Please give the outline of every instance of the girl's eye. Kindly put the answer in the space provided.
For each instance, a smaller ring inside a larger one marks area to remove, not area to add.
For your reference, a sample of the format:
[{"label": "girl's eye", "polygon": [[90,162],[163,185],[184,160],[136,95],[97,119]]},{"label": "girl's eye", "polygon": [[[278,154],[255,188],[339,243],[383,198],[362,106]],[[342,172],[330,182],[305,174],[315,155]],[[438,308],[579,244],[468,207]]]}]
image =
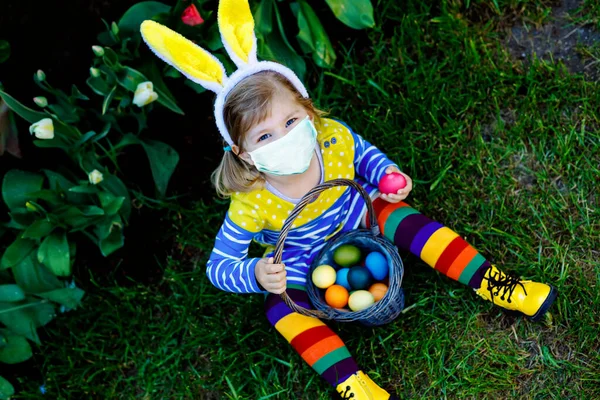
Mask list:
[{"label": "girl's eye", "polygon": [[290,126],[292,124],[297,120],[297,118],[293,118],[289,120],[286,123],[286,128]]},{"label": "girl's eye", "polygon": [[260,141],[268,139],[270,136],[271,138],[271,134],[268,133],[263,135],[258,139],[258,142],[260,142]]}]

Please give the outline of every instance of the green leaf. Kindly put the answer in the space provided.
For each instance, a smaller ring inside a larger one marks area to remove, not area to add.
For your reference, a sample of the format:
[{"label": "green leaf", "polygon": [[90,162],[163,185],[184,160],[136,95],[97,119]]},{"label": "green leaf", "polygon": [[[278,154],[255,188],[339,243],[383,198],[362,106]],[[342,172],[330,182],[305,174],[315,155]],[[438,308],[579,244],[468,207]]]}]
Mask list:
[{"label": "green leaf", "polygon": [[375,24],[373,16],[373,8],[371,0],[354,0],[350,1],[346,0],[325,0],[337,18],[342,22],[351,28],[358,29],[372,28]]},{"label": "green leaf", "polygon": [[4,92],[0,90],[0,97],[5,101],[9,108],[21,117],[30,123],[34,123],[44,118],[49,118],[48,114],[38,112],[23,105],[11,96]]},{"label": "green leaf", "polygon": [[9,400],[11,396],[13,396],[15,392],[13,387],[11,383],[1,376],[0,377],[0,400]]},{"label": "green leaf", "polygon": [[303,0],[299,0],[298,21],[299,32],[297,36],[299,41],[312,50],[312,55],[313,59],[317,65],[323,68],[331,68],[335,65],[336,56],[329,39],[317,15],[308,3]]},{"label": "green leaf", "polygon": [[4,269],[13,267],[18,264],[26,257],[31,253],[36,244],[36,242],[32,240],[24,238],[17,238],[5,251],[0,262],[0,269]]},{"label": "green leaf", "polygon": [[141,142],[149,160],[155,184],[157,189],[161,196],[165,195],[170,178],[179,160],[179,155],[172,147],[162,142],[146,139]]},{"label": "green leaf", "polygon": [[47,299],[65,306],[72,309],[80,305],[82,299],[85,293],[82,289],[76,288],[63,288],[47,292],[36,294],[43,298]]},{"label": "green leaf", "polygon": [[110,87],[105,80],[100,77],[89,77],[86,81],[87,85],[97,94],[101,96],[106,96],[104,95],[108,94],[111,89]]},{"label": "green leaf", "polygon": [[105,238],[100,240],[99,245],[102,254],[106,257],[122,247],[124,243],[124,238],[122,228],[116,224],[113,224],[110,231],[109,235]]},{"label": "green leaf", "polygon": [[99,189],[94,185],[90,184],[81,184],[83,185],[75,186],[69,189],[70,192],[81,193],[91,194],[95,194],[97,193]]},{"label": "green leaf", "polygon": [[26,202],[36,198],[30,194],[40,190],[43,184],[43,176],[39,174],[12,169],[5,174],[2,185],[2,193],[3,199],[9,209],[21,208],[24,207]]},{"label": "green leaf", "polygon": [[50,170],[45,169],[42,170],[48,179],[49,183],[50,189],[55,191],[64,192],[67,199],[68,203],[77,204],[85,204],[88,202],[89,196],[86,194],[69,191],[73,187],[78,186],[72,181],[61,174]]},{"label": "green leaf", "polygon": [[55,312],[54,306],[46,300],[27,298],[24,303],[0,303],[0,322],[4,323],[9,330],[17,334],[23,335],[37,344],[41,344],[37,333],[36,328],[40,327],[45,325],[53,319]]},{"label": "green leaf", "polygon": [[118,26],[121,36],[124,37],[130,36],[135,34],[139,34],[141,24],[144,20],[151,19],[157,14],[170,12],[171,7],[160,2],[154,1],[146,1],[135,4],[126,11],[118,22]]},{"label": "green leaf", "polygon": [[29,238],[34,239],[41,238],[48,235],[54,230],[56,226],[46,219],[40,219],[42,220],[37,220],[30,225],[25,231],[22,236],[24,238]]},{"label": "green leaf", "polygon": [[152,62],[145,64],[143,68],[144,75],[149,77],[153,85],[154,90],[159,96],[157,100],[159,103],[168,108],[172,111],[181,115],[184,115],[183,111],[177,106],[175,98],[166,85],[158,68],[155,61],[153,59]]},{"label": "green leaf", "polygon": [[74,206],[70,206],[65,210],[57,214],[58,219],[61,221],[77,230],[83,229],[97,221],[96,217],[103,216],[105,213],[103,209],[95,206],[82,206],[78,207]]},{"label": "green leaf", "polygon": [[19,286],[15,284],[5,284],[0,286],[0,302],[16,302],[21,301],[25,299],[25,294]]},{"label": "green leaf", "polygon": [[109,108],[110,104],[114,98],[116,93],[117,87],[119,87],[115,85],[111,90],[105,97],[102,106],[102,115],[104,115]]},{"label": "green leaf", "polygon": [[73,100],[82,100],[86,101],[89,100],[89,97],[88,97],[82,93],[80,91],[76,85],[74,83],[71,88],[71,94],[70,99]]},{"label": "green leaf", "polygon": [[31,196],[39,200],[43,200],[53,206],[56,206],[63,203],[63,200],[58,193],[52,190],[45,189],[34,192],[31,192]]},{"label": "green leaf", "polygon": [[63,232],[56,232],[47,237],[48,241],[46,251],[46,255],[44,264],[57,276],[69,276],[71,273],[71,268],[69,246],[66,232],[62,231]]},{"label": "green leaf", "polygon": [[31,254],[20,263],[12,269],[13,275],[16,283],[27,293],[36,293],[45,292],[60,288],[62,285],[59,279],[44,266],[38,263],[35,256]]},{"label": "green leaf", "polygon": [[0,40],[0,63],[2,63],[6,61],[10,56],[10,45],[8,41],[4,40]]},{"label": "green leaf", "polygon": [[140,72],[130,67],[123,67],[118,73],[117,77],[119,84],[128,90],[134,92],[139,84],[148,81],[153,82],[154,90],[158,95],[157,101],[162,105],[174,112],[183,115],[183,111],[177,106],[171,93],[163,90],[166,86],[161,78],[156,82],[148,78]]},{"label": "green leaf", "polygon": [[302,80],[306,71],[306,65],[304,59],[296,53],[295,49],[291,46],[286,37],[279,12],[273,0],[265,0],[264,7],[268,7],[270,2],[270,6],[275,12],[277,25],[278,29],[272,30],[270,34],[264,35],[259,32],[257,34],[258,43],[257,48],[260,58],[268,60],[274,60],[286,65],[294,71],[298,76]]},{"label": "green leaf", "polygon": [[32,350],[28,342],[24,337],[13,333],[6,329],[0,329],[0,334],[5,337],[6,341],[7,341],[6,346],[0,349],[0,362],[8,364],[14,364],[23,362],[29,359],[32,355]]},{"label": "green leaf", "polygon": [[103,189],[111,193],[116,196],[124,197],[125,199],[122,206],[120,210],[120,214],[123,218],[123,220],[128,221],[131,211],[131,201],[128,190],[124,183],[120,179],[114,175],[110,174],[104,174],[104,180],[98,185]]},{"label": "green leaf", "polygon": [[[264,0],[259,2],[256,8],[253,16],[255,23],[255,28],[256,32],[264,36],[268,35],[272,32],[273,26],[273,5],[272,0]],[[217,24],[212,25],[217,27]],[[220,36],[218,41],[221,41]]]},{"label": "green leaf", "polygon": [[116,197],[112,194],[108,192],[99,192],[98,195],[102,207],[107,215],[111,216],[116,214],[122,206],[125,198],[121,196],[120,197]]}]

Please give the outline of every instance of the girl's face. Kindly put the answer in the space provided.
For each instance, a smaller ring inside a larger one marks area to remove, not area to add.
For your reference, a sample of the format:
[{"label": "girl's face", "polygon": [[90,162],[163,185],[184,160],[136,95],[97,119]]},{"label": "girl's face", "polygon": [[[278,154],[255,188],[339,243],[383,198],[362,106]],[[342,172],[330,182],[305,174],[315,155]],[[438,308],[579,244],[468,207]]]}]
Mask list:
[{"label": "girl's face", "polygon": [[244,140],[244,146],[245,152],[238,155],[250,164],[254,165],[253,161],[247,153],[273,142],[283,137],[303,119],[309,114],[307,112],[302,105],[297,102],[292,93],[283,89],[274,95],[272,103],[270,116],[251,128],[246,134]]}]

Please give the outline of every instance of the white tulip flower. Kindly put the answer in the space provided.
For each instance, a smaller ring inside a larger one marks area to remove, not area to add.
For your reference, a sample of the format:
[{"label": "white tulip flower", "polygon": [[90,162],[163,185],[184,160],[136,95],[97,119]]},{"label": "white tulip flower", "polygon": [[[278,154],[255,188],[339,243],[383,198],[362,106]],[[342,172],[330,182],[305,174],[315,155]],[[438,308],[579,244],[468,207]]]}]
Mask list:
[{"label": "white tulip flower", "polygon": [[45,118],[31,125],[29,129],[30,134],[35,134],[36,138],[45,140],[54,138],[54,131],[53,122],[51,118]]},{"label": "white tulip flower", "polygon": [[139,107],[142,107],[154,101],[158,98],[158,94],[153,91],[153,83],[149,81],[139,83],[134,94],[133,103]]},{"label": "white tulip flower", "polygon": [[96,169],[95,169],[91,172],[90,172],[88,176],[90,183],[95,185],[103,181],[103,174],[99,171]]}]

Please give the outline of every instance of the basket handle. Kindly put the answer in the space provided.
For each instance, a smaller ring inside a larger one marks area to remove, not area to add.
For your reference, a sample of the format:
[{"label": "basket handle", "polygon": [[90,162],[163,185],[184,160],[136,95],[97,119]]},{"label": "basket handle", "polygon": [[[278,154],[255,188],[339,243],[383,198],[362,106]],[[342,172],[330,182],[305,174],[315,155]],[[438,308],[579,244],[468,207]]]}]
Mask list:
[{"label": "basket handle", "polygon": [[[310,191],[306,193],[294,208],[284,223],[275,246],[274,257],[274,264],[281,264],[284,244],[292,225],[298,216],[311,201],[316,196],[328,189],[340,186],[348,186],[357,190],[365,202],[367,207],[370,229],[375,236],[379,235],[380,231],[371,199],[369,195],[361,185],[353,180],[345,179],[333,179],[313,187]],[[284,291],[280,296],[291,309],[301,314],[316,317],[322,319],[330,319],[334,316],[318,310],[310,310],[295,304],[288,294]]]}]

